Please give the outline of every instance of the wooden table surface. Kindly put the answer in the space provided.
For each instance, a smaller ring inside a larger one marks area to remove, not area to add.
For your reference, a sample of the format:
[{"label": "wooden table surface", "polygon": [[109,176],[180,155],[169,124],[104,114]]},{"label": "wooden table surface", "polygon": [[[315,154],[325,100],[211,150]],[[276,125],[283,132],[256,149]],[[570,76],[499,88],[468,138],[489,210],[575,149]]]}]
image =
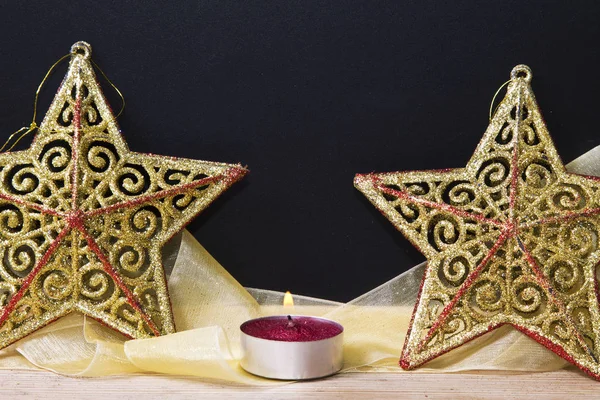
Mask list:
[{"label": "wooden table surface", "polygon": [[402,374],[356,373],[342,374],[322,380],[295,383],[273,387],[252,387],[212,382],[185,377],[173,377],[150,375],[104,378],[75,378],[65,377],[46,372],[18,371],[0,371],[0,399],[114,399],[118,400],[135,399],[210,399],[214,398],[237,399],[353,399],[357,398],[372,399],[477,399],[481,398],[498,399],[519,399],[528,398],[559,399],[600,398],[600,383],[575,370],[526,374],[522,373],[501,374],[486,372],[451,374],[410,373]]}]

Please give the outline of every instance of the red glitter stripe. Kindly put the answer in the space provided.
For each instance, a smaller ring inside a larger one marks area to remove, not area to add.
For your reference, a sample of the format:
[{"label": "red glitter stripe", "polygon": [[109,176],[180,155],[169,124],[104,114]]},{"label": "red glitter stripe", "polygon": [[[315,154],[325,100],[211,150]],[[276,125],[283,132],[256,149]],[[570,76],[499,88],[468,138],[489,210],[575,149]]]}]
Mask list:
[{"label": "red glitter stripe", "polygon": [[595,355],[590,350],[581,334],[573,321],[569,316],[565,305],[559,298],[554,295],[555,289],[551,287],[547,279],[536,262],[533,256],[522,242],[522,246],[521,246],[526,258],[527,262],[534,272],[536,277],[537,283],[541,285],[547,292],[549,297],[549,300],[555,304],[563,315],[567,322],[571,324],[571,327],[580,345],[583,349],[587,349],[593,359],[595,360]]},{"label": "red glitter stripe", "polygon": [[148,195],[143,196],[127,201],[122,202],[106,207],[99,208],[85,213],[85,217],[89,217],[109,213],[118,209],[134,206],[154,200],[170,196],[171,195],[180,193],[190,189],[214,182],[227,176],[226,174],[221,174],[212,177],[208,177],[195,182],[190,183],[173,187],[174,188],[167,189]]},{"label": "red glitter stripe", "polygon": [[4,310],[2,315],[0,318],[0,327],[4,324],[9,315],[14,309],[19,300],[22,298],[34,279],[48,262],[60,244],[63,238],[68,234],[71,229],[71,226],[66,226],[52,242],[42,257],[32,271],[28,274],[19,290],[12,298]]},{"label": "red glitter stripe", "polygon": [[483,260],[479,264],[467,278],[459,289],[454,297],[441,313],[437,320],[432,326],[425,337],[420,343],[418,347],[419,352],[431,338],[440,326],[445,322],[451,311],[460,299],[475,281],[483,269],[499,249],[511,235],[510,230],[505,230],[499,237],[494,245]]},{"label": "red glitter stripe", "polygon": [[103,265],[104,269],[113,279],[124,293],[129,303],[142,317],[156,336],[161,336],[160,332],[152,320],[142,309],[139,303],[136,299],[134,295],[122,280],[117,272],[107,259],[95,240],[90,236],[83,226],[79,226],[79,224],[75,226],[82,234],[86,240],[89,248],[95,253]]},{"label": "red glitter stripe", "polygon": [[23,200],[19,198],[4,194],[0,194],[0,199],[15,203],[41,212],[41,213],[56,216],[64,217],[66,214],[59,212],[55,210],[50,209],[38,204]]},{"label": "red glitter stripe", "polygon": [[73,119],[74,131],[72,155],[71,184],[71,193],[72,209],[74,210],[78,208],[78,175],[79,149],[81,130],[81,106],[80,89],[78,86],[77,93],[77,99],[74,108],[74,115]]},{"label": "red glitter stripe", "polygon": [[376,187],[383,192],[405,200],[432,208],[448,212],[457,216],[464,218],[472,218],[480,222],[488,223],[500,227],[506,226],[505,224],[494,219],[490,219],[478,214],[474,214],[447,204],[434,202],[413,196],[403,191],[400,191],[389,188],[381,184],[376,184]]}]

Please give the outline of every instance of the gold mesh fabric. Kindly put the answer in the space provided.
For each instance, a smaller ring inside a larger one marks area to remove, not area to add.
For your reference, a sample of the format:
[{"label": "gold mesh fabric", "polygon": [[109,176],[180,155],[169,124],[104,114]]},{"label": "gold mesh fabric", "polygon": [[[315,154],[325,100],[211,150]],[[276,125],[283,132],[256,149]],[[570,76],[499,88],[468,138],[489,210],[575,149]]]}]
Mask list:
[{"label": "gold mesh fabric", "polygon": [[596,178],[567,173],[559,157],[544,123],[530,85],[532,74],[528,67],[521,65],[513,69],[507,91],[479,145],[465,168],[443,170],[356,175],[355,186],[429,259],[401,359],[401,365],[408,369],[414,368],[505,324],[511,325],[595,377],[600,378],[600,321],[597,292],[596,265],[600,258],[598,231],[600,227],[600,181]]},{"label": "gold mesh fabric", "polygon": [[161,247],[220,194],[247,172],[242,166],[130,152],[99,86],[90,61],[91,46],[81,41],[73,46],[69,69],[29,149],[0,155],[0,349],[73,311],[81,312],[132,338],[141,338],[173,333],[175,329],[161,258]]}]

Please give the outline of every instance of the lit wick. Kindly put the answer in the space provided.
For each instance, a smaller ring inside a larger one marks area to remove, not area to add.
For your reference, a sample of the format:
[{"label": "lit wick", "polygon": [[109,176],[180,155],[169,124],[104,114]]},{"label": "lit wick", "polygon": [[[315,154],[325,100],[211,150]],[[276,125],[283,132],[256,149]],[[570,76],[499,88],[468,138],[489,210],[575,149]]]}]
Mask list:
[{"label": "lit wick", "polygon": [[291,316],[292,315],[288,315],[287,317],[288,321],[287,327],[290,328],[292,328],[296,326],[296,325]]}]

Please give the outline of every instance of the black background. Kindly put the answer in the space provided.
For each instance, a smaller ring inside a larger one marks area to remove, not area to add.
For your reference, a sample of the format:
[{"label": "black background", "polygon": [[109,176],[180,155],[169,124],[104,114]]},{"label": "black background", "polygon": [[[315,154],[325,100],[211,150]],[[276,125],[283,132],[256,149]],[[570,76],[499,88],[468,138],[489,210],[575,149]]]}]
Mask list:
[{"label": "black background", "polygon": [[[188,227],[198,239],[243,285],[292,292],[346,301],[372,289],[424,259],[352,186],[353,174],[361,172],[460,167],[465,164],[485,130],[491,98],[516,64],[527,63],[534,71],[533,87],[559,151],[566,162],[599,144],[598,124],[600,2],[506,1],[470,2],[448,1],[262,1],[95,1],[16,1],[0,4],[0,131],[4,137],[30,122],[34,90],[47,70],[77,40],[92,43],[94,59],[127,97],[127,107],[119,122],[132,150],[184,157],[248,164],[252,173],[226,193]],[[64,63],[48,83],[40,101],[40,121],[67,68]],[[115,110],[120,101],[104,81],[103,88]]]}]

